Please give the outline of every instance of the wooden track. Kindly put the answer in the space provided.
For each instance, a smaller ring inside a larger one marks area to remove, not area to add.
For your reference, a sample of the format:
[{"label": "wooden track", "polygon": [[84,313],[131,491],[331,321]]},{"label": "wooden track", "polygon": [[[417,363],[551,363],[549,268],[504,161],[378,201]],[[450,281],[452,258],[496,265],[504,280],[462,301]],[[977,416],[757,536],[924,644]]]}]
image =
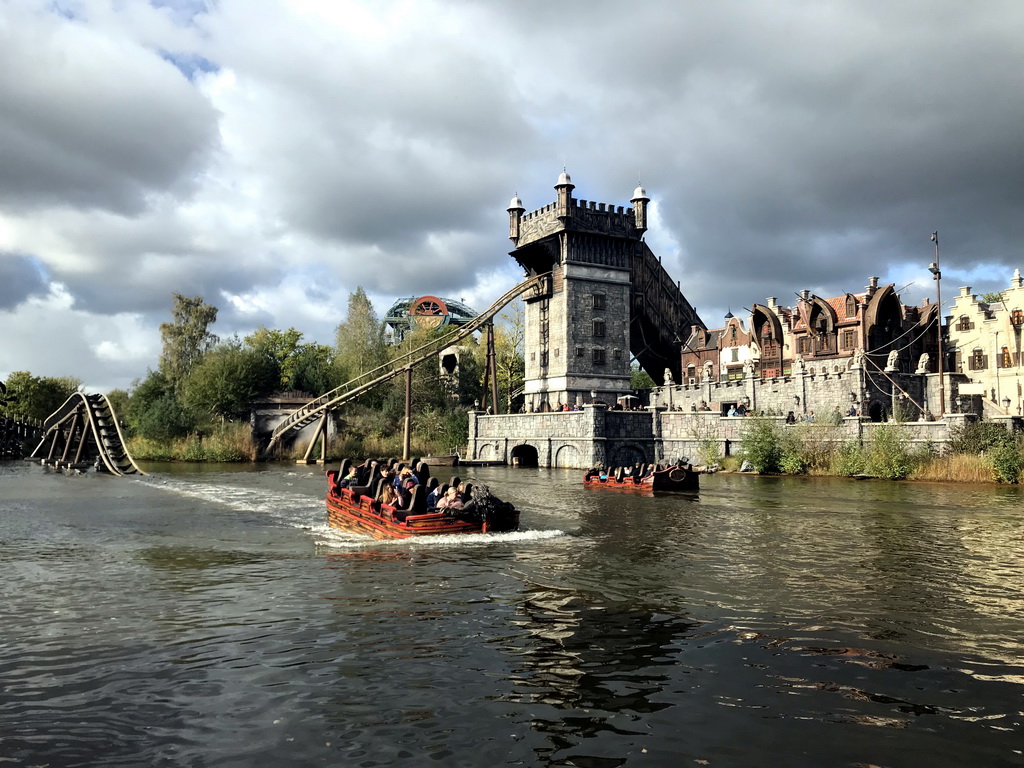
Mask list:
[{"label": "wooden track", "polygon": [[306,427],[321,419],[327,414],[375,387],[401,374],[411,368],[433,359],[445,348],[465,338],[489,324],[501,309],[517,297],[532,289],[540,291],[550,290],[550,272],[523,281],[511,289],[470,322],[350,381],[345,383],[313,400],[284,419],[273,431],[265,452],[270,453],[274,447],[288,437],[293,438]]},{"label": "wooden track", "polygon": [[46,465],[62,468],[86,469],[93,466],[114,475],[145,474],[127,451],[115,412],[104,394],[75,393],[56,411],[45,420],[43,437],[30,457]]}]

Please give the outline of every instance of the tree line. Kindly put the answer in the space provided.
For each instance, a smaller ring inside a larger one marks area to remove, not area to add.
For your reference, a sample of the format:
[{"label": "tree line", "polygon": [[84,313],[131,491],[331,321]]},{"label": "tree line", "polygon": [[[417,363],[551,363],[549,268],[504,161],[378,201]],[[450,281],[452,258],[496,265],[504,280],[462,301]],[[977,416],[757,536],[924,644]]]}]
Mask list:
[{"label": "tree line", "polygon": [[[334,345],[303,341],[302,331],[260,328],[246,337],[219,338],[212,330],[219,311],[201,298],[174,294],[170,321],[160,324],[161,352],[157,366],[126,389],[107,393],[129,441],[129,450],[138,458],[253,459],[257,451],[248,426],[253,402],[276,393],[294,392],[317,396],[416,348],[452,329],[421,329],[407,335],[399,346],[390,344],[384,326],[362,287],[349,295],[346,317],[336,328]],[[486,353],[477,339],[470,337],[460,342],[458,375],[442,376],[439,365],[426,362],[413,370],[413,442],[416,452],[441,454],[466,443],[469,408],[480,398]],[[405,397],[404,377],[398,377],[345,406],[336,417],[339,436],[331,453],[382,455],[400,450]],[[0,405],[10,417],[44,419],[81,386],[80,379],[35,377],[27,372],[14,372],[7,380],[8,402]],[[521,308],[514,305],[495,328],[499,397],[504,407],[516,407],[523,380],[523,321]]]}]

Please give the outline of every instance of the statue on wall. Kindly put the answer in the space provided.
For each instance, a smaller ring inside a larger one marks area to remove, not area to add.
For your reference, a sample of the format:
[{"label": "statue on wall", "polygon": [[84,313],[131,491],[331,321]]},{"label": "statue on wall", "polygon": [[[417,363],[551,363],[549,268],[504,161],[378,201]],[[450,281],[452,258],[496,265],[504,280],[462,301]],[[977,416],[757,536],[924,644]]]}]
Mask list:
[{"label": "statue on wall", "polygon": [[664,370],[663,380],[664,386],[672,386],[675,384],[672,373],[670,369],[666,367]]},{"label": "statue on wall", "polygon": [[754,376],[755,372],[755,368],[754,363],[752,359],[746,359],[743,364],[743,372],[745,377],[750,378]]},{"label": "statue on wall", "polygon": [[887,363],[885,369],[887,371],[895,371],[897,370],[899,354],[896,350],[892,350],[888,356]]},{"label": "statue on wall", "polygon": [[851,369],[856,369],[863,368],[864,365],[865,355],[864,351],[859,348],[855,350],[852,360]]},{"label": "statue on wall", "polygon": [[713,362],[709,360],[704,363],[703,369],[702,380],[707,382],[712,380]]},{"label": "statue on wall", "polygon": [[793,370],[794,374],[798,373],[802,374],[805,370],[805,363],[802,354],[797,354],[794,359]]},{"label": "statue on wall", "polygon": [[920,374],[924,374],[928,373],[928,369],[930,356],[928,352],[921,354],[917,368],[916,373]]}]

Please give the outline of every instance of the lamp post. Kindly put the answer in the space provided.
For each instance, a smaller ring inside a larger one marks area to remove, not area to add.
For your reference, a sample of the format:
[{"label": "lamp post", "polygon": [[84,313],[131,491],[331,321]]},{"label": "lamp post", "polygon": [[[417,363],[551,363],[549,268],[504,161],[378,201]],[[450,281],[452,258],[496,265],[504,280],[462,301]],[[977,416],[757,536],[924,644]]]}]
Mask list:
[{"label": "lamp post", "polygon": [[939,404],[939,418],[943,417],[945,410],[944,369],[944,347],[941,328],[943,311],[941,299],[941,273],[939,257],[939,241],[938,232],[934,231],[931,236],[931,240],[935,243],[935,261],[928,267],[935,281],[937,289],[937,315],[936,319],[938,347]]}]

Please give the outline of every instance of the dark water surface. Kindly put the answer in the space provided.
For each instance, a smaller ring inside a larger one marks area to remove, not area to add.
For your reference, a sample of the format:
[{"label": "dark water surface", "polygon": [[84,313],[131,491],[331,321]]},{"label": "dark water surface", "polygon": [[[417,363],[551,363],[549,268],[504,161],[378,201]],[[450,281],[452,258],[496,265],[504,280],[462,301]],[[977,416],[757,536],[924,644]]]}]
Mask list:
[{"label": "dark water surface", "polygon": [[0,766],[580,766],[1024,766],[1024,496],[1019,488],[705,476],[699,496],[630,497],[580,488],[580,473],[556,470],[462,469],[523,509],[523,531],[513,534],[384,543],[332,531],[325,524],[323,474],[315,467],[152,466],[151,478],[63,477],[30,465],[0,464]]}]

